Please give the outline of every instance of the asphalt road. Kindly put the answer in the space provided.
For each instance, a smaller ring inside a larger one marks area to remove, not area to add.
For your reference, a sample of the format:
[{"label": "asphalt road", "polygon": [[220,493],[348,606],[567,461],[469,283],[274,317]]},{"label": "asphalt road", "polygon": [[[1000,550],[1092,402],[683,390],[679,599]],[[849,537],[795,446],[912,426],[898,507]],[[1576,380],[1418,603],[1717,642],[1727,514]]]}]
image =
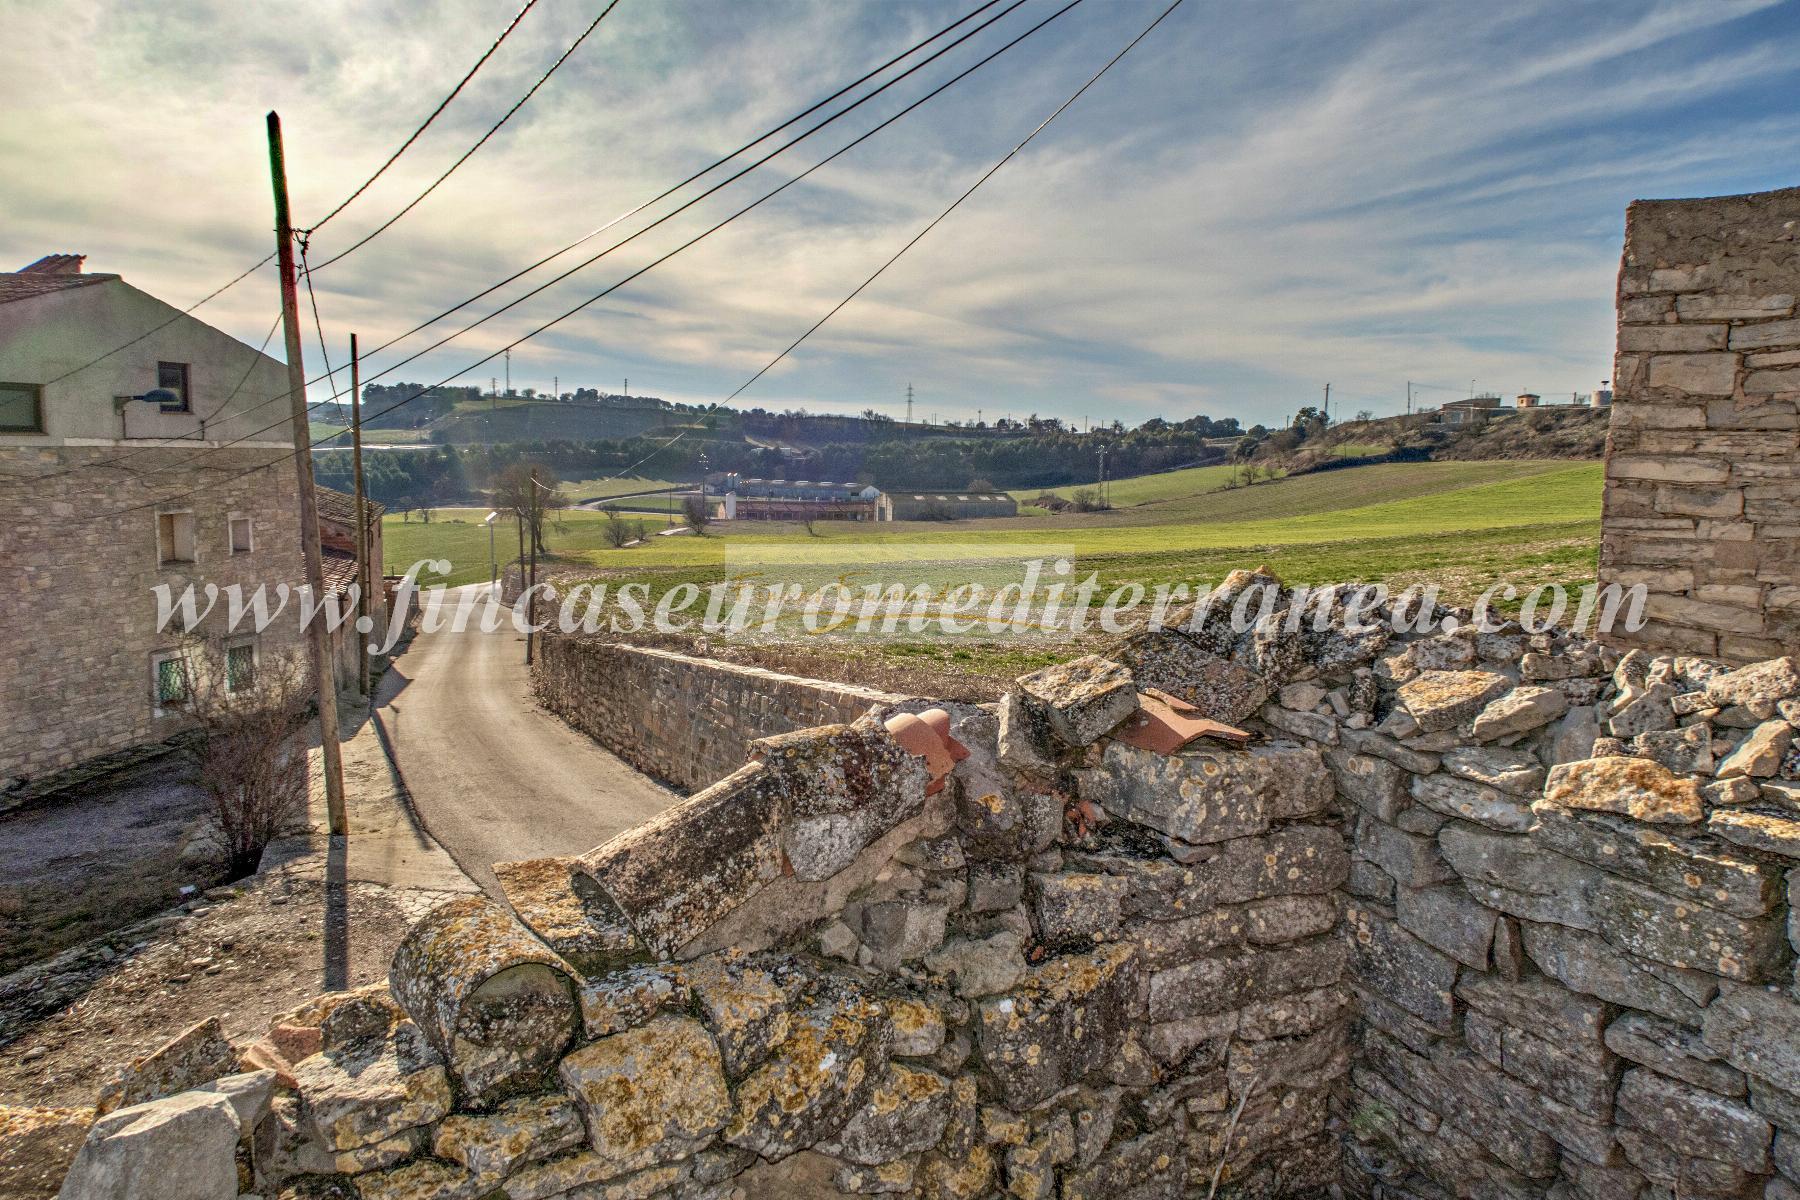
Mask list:
[{"label": "asphalt road", "polygon": [[378,712],[413,807],[421,823],[473,880],[493,895],[499,894],[491,863],[583,852],[646,820],[680,798],[537,706],[530,694],[523,658],[523,637],[512,628],[508,610],[499,630],[484,634],[474,621],[464,633],[419,631],[408,650],[394,660],[380,687]]}]

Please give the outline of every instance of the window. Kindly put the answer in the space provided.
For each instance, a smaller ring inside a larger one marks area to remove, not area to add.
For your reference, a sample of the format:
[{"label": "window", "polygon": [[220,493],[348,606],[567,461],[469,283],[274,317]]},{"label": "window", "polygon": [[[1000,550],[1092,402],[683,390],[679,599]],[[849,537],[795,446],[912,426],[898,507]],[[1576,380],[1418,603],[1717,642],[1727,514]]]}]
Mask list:
[{"label": "window", "polygon": [[189,363],[158,362],[157,388],[174,391],[179,397],[179,403],[161,405],[163,412],[185,412],[190,410],[189,375]]},{"label": "window", "polygon": [[191,685],[186,658],[179,650],[155,653],[152,658],[152,695],[154,711],[159,715],[171,708],[179,709],[188,703],[191,693]]},{"label": "window", "polygon": [[0,383],[0,433],[44,433],[40,386],[34,384]]},{"label": "window", "polygon": [[245,516],[231,515],[228,522],[230,551],[233,555],[247,553],[253,550],[253,535],[251,518]]},{"label": "window", "polygon": [[160,513],[157,518],[158,552],[160,564],[195,562],[195,518],[192,512]]},{"label": "window", "polygon": [[227,692],[234,694],[252,689],[255,683],[256,671],[256,646],[254,642],[247,641],[227,646],[226,651],[226,662],[225,683]]}]

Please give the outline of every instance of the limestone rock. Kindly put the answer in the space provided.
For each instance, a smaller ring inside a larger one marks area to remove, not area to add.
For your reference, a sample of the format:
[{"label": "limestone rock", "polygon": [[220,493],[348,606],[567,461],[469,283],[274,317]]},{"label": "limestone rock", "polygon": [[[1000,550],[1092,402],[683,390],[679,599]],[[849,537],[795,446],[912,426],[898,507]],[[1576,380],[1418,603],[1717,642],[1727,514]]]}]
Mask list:
[{"label": "limestone rock", "polygon": [[1677,724],[1672,702],[1675,694],[1669,685],[1657,684],[1632,692],[1623,693],[1616,697],[1609,711],[1607,730],[1613,737],[1628,739],[1644,733],[1670,729]]},{"label": "limestone rock", "polygon": [[873,1167],[934,1147],[942,1137],[951,1116],[952,1088],[939,1074],[890,1063],[886,1075],[870,1095],[867,1103],[855,1112],[832,1141],[822,1147],[830,1155]]},{"label": "limestone rock", "polygon": [[593,1152],[614,1176],[689,1155],[724,1126],[732,1111],[717,1047],[700,1022],[680,1016],[663,1016],[635,1029],[607,1037],[576,1050],[561,1061],[559,1075],[564,1086],[583,1112]]},{"label": "limestone rock", "polygon": [[1099,768],[1080,773],[1083,796],[1100,802],[1110,815],[1146,826],[1190,844],[1208,844],[1264,832],[1276,820],[1301,817],[1322,811],[1331,802],[1332,780],[1316,750],[1259,747],[1245,752],[1192,750],[1165,756],[1114,742],[1108,745]]},{"label": "limestone rock", "polygon": [[752,763],[708,788],[580,857],[579,867],[619,910],[651,952],[666,959],[781,875],[780,817],[784,800],[781,782],[760,763]]},{"label": "limestone rock", "polygon": [[102,1091],[96,1103],[96,1112],[102,1115],[118,1109],[175,1094],[236,1072],[238,1063],[237,1052],[225,1036],[219,1017],[211,1017],[192,1026],[161,1046],[124,1067]]},{"label": "limestone rock", "polygon": [[1568,700],[1562,692],[1553,688],[1521,686],[1490,702],[1474,719],[1471,730],[1474,737],[1481,741],[1490,741],[1512,734],[1527,732],[1545,725],[1561,716],[1568,709]]},{"label": "limestone rock", "polygon": [[925,899],[902,898],[869,902],[861,905],[858,932],[864,945],[871,953],[874,964],[886,969],[927,954],[945,939],[948,905]]},{"label": "limestone rock", "polygon": [[1000,763],[1018,770],[1043,774],[1055,770],[1054,757],[1049,745],[1047,722],[1040,707],[1016,690],[1008,690],[999,702],[997,756]]},{"label": "limestone rock", "polygon": [[1546,765],[1551,767],[1591,757],[1594,751],[1594,744],[1601,736],[1599,721],[1592,706],[1579,706],[1570,709],[1557,724],[1547,749]]},{"label": "limestone rock", "polygon": [[1638,1067],[1624,1073],[1617,1092],[1617,1118],[1621,1124],[1639,1130],[1682,1154],[1734,1164],[1751,1171],[1764,1172],[1769,1169],[1769,1150],[1773,1132],[1769,1124],[1743,1104]]},{"label": "limestone rock", "polygon": [[1800,694],[1800,666],[1789,656],[1752,664],[1711,678],[1704,684],[1708,702],[1715,707],[1755,704],[1773,705],[1781,700]]},{"label": "limestone rock", "polygon": [[1713,769],[1713,731],[1707,722],[1702,722],[1669,730],[1645,732],[1636,736],[1631,743],[1631,753],[1651,760],[1677,774],[1705,774]]},{"label": "limestone rock", "polygon": [[1053,948],[1072,945],[1080,942],[1109,940],[1118,932],[1129,890],[1129,882],[1104,874],[1058,873],[1031,875],[1032,912],[1040,941]]},{"label": "limestone rock", "polygon": [[520,1166],[574,1148],[583,1142],[587,1134],[573,1103],[561,1094],[521,1097],[503,1104],[490,1114],[454,1114],[446,1118],[434,1132],[433,1153],[466,1169],[480,1185],[492,1188]]},{"label": "limestone rock", "polygon": [[892,1032],[881,1005],[846,986],[826,989],[812,1005],[796,1013],[789,1036],[767,1061],[740,1082],[735,1090],[735,1106],[723,1135],[726,1142],[775,1162],[835,1134],[864,1105],[887,1073]]},{"label": "limestone rock", "polygon": [[933,974],[951,979],[957,995],[970,998],[992,995],[1013,988],[1025,971],[1021,937],[1016,933],[1002,930],[984,938],[953,939],[926,956],[925,964]]},{"label": "limestone rock", "polygon": [[238,1179],[234,1154],[240,1135],[239,1119],[229,1099],[224,1095],[190,1091],[118,1109],[95,1120],[58,1193],[59,1200],[236,1200]]},{"label": "limestone rock", "polygon": [[493,871],[514,914],[544,943],[579,970],[592,974],[602,973],[614,964],[641,957],[645,949],[619,910],[578,866],[576,858],[553,857],[493,864]]},{"label": "limestone rock", "polygon": [[453,1094],[441,1058],[420,1029],[410,1021],[400,1022],[378,1040],[327,1050],[296,1063],[292,1069],[301,1096],[322,1143],[331,1152],[340,1152],[386,1140],[405,1130],[437,1121],[449,1111]]},{"label": "limestone rock", "polygon": [[946,1040],[946,1024],[943,1014],[936,1005],[913,999],[894,997],[886,1001],[892,1032],[892,1053],[898,1056],[923,1057],[935,1054]]},{"label": "limestone rock", "polygon": [[752,741],[751,755],[765,767],[767,783],[786,802],[779,837],[788,868],[802,881],[826,880],[845,868],[876,838],[922,811],[930,776],[924,761],[905,750],[880,722],[868,717],[848,725],[829,725]]},{"label": "limestone rock", "polygon": [[1453,991],[1457,976],[1457,962],[1409,934],[1394,920],[1363,904],[1346,904],[1344,917],[1357,979],[1440,1032],[1449,1032],[1454,1013]]},{"label": "limestone rock", "polygon": [[1400,702],[1425,733],[1454,729],[1480,712],[1492,701],[1512,688],[1512,681],[1505,675],[1480,670],[1462,671],[1428,670],[1400,686],[1398,693]]},{"label": "limestone rock", "polygon": [[1710,839],[1683,830],[1647,826],[1623,816],[1563,808],[1546,800],[1533,805],[1538,822],[1532,838],[1539,844],[1567,856],[1682,899],[1740,917],[1753,918],[1769,912],[1780,894],[1780,870]]},{"label": "limestone rock", "polygon": [[1407,804],[1407,771],[1387,759],[1345,748],[1335,748],[1324,753],[1332,772],[1337,792],[1382,821],[1392,822]]},{"label": "limestone rock", "polygon": [[1710,814],[1707,821],[1707,831],[1725,840],[1750,849],[1800,860],[1800,819],[1792,816],[1779,816],[1737,809],[1720,809]]},{"label": "limestone rock", "polygon": [[1201,717],[1236,726],[1262,706],[1268,695],[1267,681],[1248,668],[1200,648],[1190,638],[1172,631],[1141,633],[1125,639],[1116,650],[1116,660],[1129,669],[1138,688],[1155,688],[1194,705]]},{"label": "limestone rock", "polygon": [[269,1068],[223,1076],[194,1090],[224,1096],[232,1106],[238,1118],[242,1136],[249,1137],[270,1109],[277,1084],[277,1073]]},{"label": "limestone rock", "polygon": [[1449,885],[1422,889],[1400,889],[1397,894],[1396,913],[1400,926],[1437,950],[1476,970],[1485,970],[1489,965],[1498,913],[1474,901],[1462,886]]},{"label": "limestone rock", "polygon": [[479,1105],[541,1086],[580,1027],[581,1016],[569,967],[508,912],[483,894],[475,894],[439,905],[409,931],[395,952],[389,974],[394,996],[420,1026],[444,1060],[468,1102]]},{"label": "limestone rock", "polygon": [[1793,741],[1794,729],[1786,720],[1775,719],[1760,723],[1718,767],[1716,773],[1719,778],[1738,776],[1765,778],[1775,776]]},{"label": "limestone rock", "polygon": [[453,1164],[428,1158],[418,1160],[387,1170],[370,1173],[359,1178],[356,1184],[360,1200],[478,1200],[481,1186],[469,1172]]},{"label": "limestone rock", "polygon": [[1446,752],[1442,760],[1443,768],[1454,775],[1514,796],[1536,798],[1541,792],[1545,777],[1544,769],[1535,756],[1522,750],[1489,746],[1457,748]]},{"label": "limestone rock", "polygon": [[1121,945],[1055,958],[1032,971],[1016,993],[979,1002],[977,1043],[983,1060],[1008,1106],[1028,1108],[1103,1065],[1117,1053],[1130,1029],[1141,975],[1132,948]]},{"label": "limestone rock", "polygon": [[1627,1012],[1611,1023],[1605,1030],[1605,1044],[1620,1057],[1717,1094],[1729,1097],[1743,1097],[1746,1093],[1746,1080],[1741,1072],[1720,1061],[1717,1053],[1705,1045],[1700,1034],[1684,1026],[1641,1012]]},{"label": "limestone rock", "polygon": [[738,1078],[765,1060],[789,1036],[793,999],[790,990],[765,961],[727,956],[712,956],[684,966],[681,977],[693,996],[693,1009],[716,1041],[723,1070],[728,1077]]},{"label": "limestone rock", "polygon": [[1458,817],[1507,832],[1523,833],[1533,824],[1530,808],[1526,803],[1493,787],[1447,774],[1414,778],[1411,789],[1412,797],[1422,805],[1450,817]]},{"label": "limestone rock", "polygon": [[645,1022],[662,1011],[685,1007],[692,997],[685,975],[678,968],[646,964],[612,971],[583,981],[578,992],[585,1036],[590,1039],[611,1035]]},{"label": "limestone rock", "polygon": [[1692,1026],[1699,1022],[1701,1009],[1717,984],[1686,988],[1670,977],[1614,949],[1599,937],[1552,924],[1522,924],[1526,953],[1540,969],[1569,988],[1631,1008],[1641,1009]]},{"label": "limestone rock", "polygon": [[1544,798],[1566,807],[1625,814],[1638,821],[1669,824],[1687,824],[1701,820],[1704,804],[1696,781],[1675,776],[1668,769],[1642,758],[1612,757],[1583,760],[1557,766],[1551,772]]},{"label": "limestone rock", "polygon": [[1057,664],[1020,678],[1016,683],[1026,696],[1040,704],[1051,730],[1068,745],[1080,747],[1088,745],[1112,729],[1137,709],[1137,690],[1129,668],[1092,654],[1065,663]]},{"label": "limestone rock", "polygon": [[1800,1094],[1800,1055],[1794,1052],[1800,1044],[1800,1001],[1781,992],[1752,987],[1726,985],[1706,1011],[1703,1028],[1704,1043],[1734,1067],[1790,1093]]}]

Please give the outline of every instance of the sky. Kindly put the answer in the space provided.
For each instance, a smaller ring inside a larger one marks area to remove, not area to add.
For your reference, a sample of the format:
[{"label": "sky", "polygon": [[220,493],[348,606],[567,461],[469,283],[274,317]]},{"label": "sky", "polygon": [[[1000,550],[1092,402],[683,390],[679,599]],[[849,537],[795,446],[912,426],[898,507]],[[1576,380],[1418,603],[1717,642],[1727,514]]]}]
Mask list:
[{"label": "sky", "polygon": [[[910,382],[921,419],[1054,415],[1079,424],[1205,415],[1274,424],[1331,390],[1333,415],[1403,412],[1409,379],[1425,406],[1477,391],[1569,398],[1611,375],[1614,288],[1626,204],[1635,198],[1725,194],[1800,184],[1800,0],[1457,2],[1185,0],[1154,32],[914,248],[735,404],[903,415]],[[0,268],[64,250],[184,308],[273,248],[264,112],[281,112],[296,225],[315,224],[401,144],[514,16],[519,0],[243,4],[237,0],[0,0]],[[978,6],[976,0],[623,0],[507,125],[401,222],[314,278],[326,352],[341,367],[352,330],[372,349],[629,210]],[[1154,19],[1168,0],[1086,0],[914,111],[724,228],[512,351],[512,386],[633,392],[700,404],[724,399],[862,282]],[[394,364],[644,226],[726,173],[715,174],[432,328],[365,358],[364,380],[488,385],[505,363],[473,364],[677,247],[816,162],[1061,7],[1067,0],[1027,0],[992,26],[696,206],[415,362]],[[377,184],[311,238],[310,260],[320,263],[387,219],[475,142],[595,17],[600,0],[540,0],[465,91]],[[195,314],[255,345],[279,312],[275,271],[266,267]],[[759,156],[843,105],[860,91],[758,147]],[[307,368],[323,374],[308,311]]]}]

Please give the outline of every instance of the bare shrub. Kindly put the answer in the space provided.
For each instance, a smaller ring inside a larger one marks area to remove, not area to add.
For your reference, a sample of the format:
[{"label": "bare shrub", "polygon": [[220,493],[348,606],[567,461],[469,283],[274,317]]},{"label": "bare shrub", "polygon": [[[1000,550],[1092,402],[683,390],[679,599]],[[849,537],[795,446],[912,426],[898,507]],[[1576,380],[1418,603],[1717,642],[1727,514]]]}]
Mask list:
[{"label": "bare shrub", "polygon": [[683,521],[696,535],[705,536],[706,527],[711,523],[711,509],[703,495],[689,495],[683,501]]},{"label": "bare shrub", "polygon": [[621,548],[633,540],[632,530],[617,509],[610,508],[606,510],[606,519],[603,528],[603,536],[608,545],[614,548]]},{"label": "bare shrub", "polygon": [[1076,488],[1071,494],[1072,506],[1076,512],[1083,513],[1107,510],[1110,506],[1102,497],[1097,488]]},{"label": "bare shrub", "polygon": [[181,661],[187,682],[185,706],[202,737],[196,752],[199,783],[211,802],[206,821],[232,879],[254,871],[266,846],[305,813],[309,789],[307,742],[313,717],[314,679],[308,655],[300,649],[282,651],[231,649],[225,643],[203,642],[191,645]]}]

